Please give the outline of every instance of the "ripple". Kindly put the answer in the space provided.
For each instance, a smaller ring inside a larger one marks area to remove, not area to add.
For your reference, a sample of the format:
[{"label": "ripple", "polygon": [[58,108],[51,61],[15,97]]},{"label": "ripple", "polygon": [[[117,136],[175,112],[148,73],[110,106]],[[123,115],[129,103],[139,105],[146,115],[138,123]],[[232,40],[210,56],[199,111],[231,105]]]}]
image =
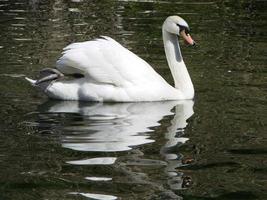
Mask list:
[{"label": "ripple", "polygon": [[10,10],[9,11],[9,12],[22,13],[27,12],[24,10],[16,9],[12,9]]},{"label": "ripple", "polygon": [[25,27],[27,25],[25,24],[11,24],[11,26],[18,27]]},{"label": "ripple", "polygon": [[15,17],[12,19],[19,20],[26,20],[28,18],[22,17]]},{"label": "ripple", "polygon": [[198,164],[188,165],[180,166],[179,168],[183,169],[192,170],[198,170],[214,168],[229,167],[240,167],[240,164],[235,162],[215,162],[211,163],[203,164]]},{"label": "ripple", "polygon": [[85,177],[86,180],[95,181],[111,181],[112,179],[113,178],[103,177]]},{"label": "ripple", "polygon": [[261,148],[263,149],[257,148],[259,149],[234,149],[226,150],[229,152],[233,154],[249,154],[247,155],[252,154],[267,154],[267,149]]},{"label": "ripple", "polygon": [[97,157],[99,158],[84,159],[82,160],[68,161],[66,163],[74,165],[110,165],[114,164],[117,158],[115,157]]},{"label": "ripple", "polygon": [[77,12],[77,13],[81,12],[79,8],[69,8],[67,9],[71,12]]},{"label": "ripple", "polygon": [[32,39],[30,38],[13,38],[13,40],[18,41],[32,41]]},{"label": "ripple", "polygon": [[[118,135],[108,136],[108,134],[104,134],[108,137],[105,138],[105,136],[100,134],[100,136],[98,133],[96,137],[86,138],[77,140],[75,136],[71,138],[65,138],[63,141],[62,145],[64,148],[68,148],[73,150],[80,151],[102,152],[114,152],[131,150],[132,148],[128,146],[135,146],[150,143],[155,141],[147,138],[150,136],[143,136],[131,135],[127,136],[123,133],[122,132],[121,137]],[[84,143],[86,139],[88,142]],[[70,142],[65,142],[68,141]]]},{"label": "ripple", "polygon": [[[0,76],[2,76],[14,78],[21,78],[26,76],[23,74],[0,74]],[[0,48],[1,48],[1,47],[0,46]]]},{"label": "ripple", "polygon": [[93,200],[116,200],[117,198],[116,196],[110,195],[99,194],[89,193],[82,193],[76,192],[72,192],[68,194],[79,195],[92,199]]},{"label": "ripple", "polygon": [[257,194],[256,196],[253,192],[249,191],[237,191],[233,192],[230,192],[219,196],[219,199],[229,199],[242,200],[246,199],[247,200],[254,199],[258,199]]},{"label": "ripple", "polygon": [[140,159],[136,160],[132,160],[127,162],[126,165],[146,166],[166,166],[167,164],[166,162],[159,160],[143,159]]},{"label": "ripple", "polygon": [[75,26],[84,26],[89,24],[85,22],[81,22],[83,23],[78,23],[72,24]]}]

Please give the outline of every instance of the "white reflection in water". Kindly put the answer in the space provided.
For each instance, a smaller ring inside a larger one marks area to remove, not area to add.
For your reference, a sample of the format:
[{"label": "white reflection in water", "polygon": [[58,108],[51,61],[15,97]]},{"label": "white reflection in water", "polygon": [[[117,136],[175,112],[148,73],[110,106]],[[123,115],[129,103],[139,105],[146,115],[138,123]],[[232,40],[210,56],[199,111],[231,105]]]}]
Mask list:
[{"label": "white reflection in water", "polygon": [[[62,145],[63,147],[79,151],[108,152],[126,151],[131,149],[131,147],[148,143],[155,142],[150,138],[149,132],[153,132],[152,127],[156,127],[160,125],[159,122],[164,116],[173,115],[172,108],[177,105],[179,107],[183,105],[188,105],[187,101],[179,101],[136,103],[128,103],[104,104],[100,103],[94,104],[82,104],[79,102],[67,102],[61,101],[49,108],[49,113],[76,113],[87,118],[80,124],[65,125],[64,129],[68,134],[63,135],[62,140]],[[168,147],[179,141],[184,139],[174,138],[177,128],[185,127],[186,122],[184,118],[189,115],[182,112],[190,112],[182,109],[180,113],[176,113],[177,117],[177,120],[173,122],[172,126],[166,135],[167,139],[172,138]],[[189,102],[192,111],[192,101]]]},{"label": "white reflection in water", "polygon": [[85,177],[86,180],[93,181],[111,181],[112,179],[113,178],[103,177]]},{"label": "white reflection in water", "polygon": [[117,198],[116,196],[108,195],[99,194],[87,193],[82,193],[74,192],[69,194],[80,195],[86,197],[93,200],[116,200]]},{"label": "white reflection in water", "polygon": [[186,142],[189,138],[183,137],[185,127],[187,126],[187,119],[188,119],[194,114],[193,109],[193,101],[186,101],[181,104],[176,106],[175,109],[175,114],[172,120],[171,124],[172,124],[168,129],[167,134],[166,132],[165,137],[167,140],[166,144],[160,149],[161,153],[165,158],[165,159],[168,163],[166,168],[165,169],[166,174],[169,176],[168,183],[171,189],[174,190],[178,190],[183,188],[183,173],[178,173],[176,169],[182,165],[183,165],[181,160],[182,156],[177,152],[173,153],[169,153],[167,152],[171,151],[173,147],[175,149],[177,146],[182,144]]},{"label": "white reflection in water", "polygon": [[[181,156],[177,151],[177,146],[186,142],[189,138],[183,137],[185,127],[187,126],[187,119],[193,115],[193,101],[175,101],[157,102],[135,103],[118,103],[114,104],[98,103],[87,103],[64,101],[55,102],[51,105],[45,106],[48,113],[61,114],[71,114],[64,116],[67,120],[59,126],[62,131],[62,137],[61,142],[63,147],[78,151],[105,152],[114,152],[131,150],[135,146],[154,142],[150,137],[156,127],[161,126],[160,122],[164,117],[169,116],[165,119],[170,119],[167,131],[163,132],[166,142],[159,150],[160,154],[165,158],[166,161],[135,158],[128,158],[126,165],[165,165],[165,171],[168,177],[168,184],[172,190],[180,190],[183,186],[183,174],[176,171],[178,167],[182,165]],[[115,163],[117,157],[98,157],[96,158],[68,161],[66,163],[74,165],[111,165]],[[115,199],[118,197],[106,195],[89,193],[74,193],[93,199]],[[113,178],[97,177],[84,177],[89,181],[109,181]],[[132,174],[130,170],[128,174]]]},{"label": "white reflection in water", "polygon": [[76,165],[110,165],[115,163],[116,159],[115,157],[97,157],[99,158],[84,159],[82,160],[68,161],[65,163]]}]

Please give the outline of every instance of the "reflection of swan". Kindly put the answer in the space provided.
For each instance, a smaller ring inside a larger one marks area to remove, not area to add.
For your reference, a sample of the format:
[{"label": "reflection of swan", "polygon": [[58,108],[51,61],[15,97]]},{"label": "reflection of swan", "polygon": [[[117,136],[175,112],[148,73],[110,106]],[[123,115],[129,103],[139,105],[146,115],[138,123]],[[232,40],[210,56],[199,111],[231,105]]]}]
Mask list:
[{"label": "reflection of swan", "polygon": [[[151,127],[160,126],[159,121],[165,116],[175,114],[170,110],[178,104],[183,104],[185,101],[150,102],[136,103],[107,104],[97,103],[92,104],[77,102],[79,101],[61,101],[47,108],[49,113],[77,113],[87,118],[81,125],[77,124],[74,126],[70,124],[65,124],[64,128],[64,132],[68,134],[62,138],[62,145],[67,148],[80,151],[94,151],[109,152],[130,150],[132,146],[153,142],[149,137],[148,132],[152,132]],[[183,112],[177,114],[177,115],[184,116]]]},{"label": "reflection of swan", "polygon": [[[57,61],[57,69],[47,69],[42,72],[42,78],[36,81],[26,78],[35,85],[40,87],[49,97],[58,99],[69,100],[106,101],[118,101],[122,102],[137,101],[152,101],[171,100],[192,99],[194,95],[194,89],[189,75],[183,60],[177,38],[177,35],[183,37],[189,44],[194,45],[194,42],[188,33],[189,29],[188,25],[181,17],[175,16],[171,16],[166,19],[163,25],[162,29],[165,52],[169,66],[175,82],[175,88],[170,85],[158,74],[154,70],[150,65],[133,53],[128,50],[112,39],[108,37],[103,37],[100,39],[79,43],[75,43],[68,46],[64,49],[63,56]],[[57,80],[65,75],[75,75],[73,80]]]},{"label": "reflection of swan", "polygon": [[[49,116],[54,117],[58,114],[65,121],[58,126],[61,133],[62,143],[63,147],[79,151],[87,151],[92,152],[96,151],[105,152],[113,152],[130,150],[134,146],[143,144],[154,141],[149,138],[155,128],[161,125],[161,120],[167,116],[167,119],[172,118],[171,123],[168,127],[164,137],[168,140],[160,151],[165,158],[166,162],[140,158],[141,154],[132,152],[131,154],[126,153],[118,156],[120,154],[105,154],[106,156],[95,157],[96,153],[91,157],[83,159],[77,159],[65,162],[71,165],[101,166],[108,165],[113,165],[118,171],[123,172],[123,177],[132,183],[145,184],[149,188],[164,188],[163,184],[152,180],[145,174],[141,173],[137,176],[128,165],[137,165],[137,167],[141,165],[159,165],[163,166],[167,163],[165,170],[168,176],[168,183],[171,189],[175,190],[181,188],[182,178],[182,174],[177,174],[175,168],[180,165],[180,160],[175,155],[168,152],[171,148],[186,141],[186,138],[177,137],[177,130],[182,131],[186,126],[186,121],[193,113],[193,101],[187,100],[184,101],[146,102],[138,103],[118,103],[114,104],[100,103],[87,103],[75,101],[59,101],[55,102],[49,101],[40,108],[40,124],[43,118],[47,122]],[[113,180],[111,173],[101,171],[100,176],[95,176],[95,174],[87,174],[85,179],[91,182],[107,182]],[[109,195],[97,194],[93,193],[75,192],[69,194],[80,195],[91,198],[100,199],[117,199],[117,196]],[[110,157],[110,155],[114,155],[119,157]],[[168,194],[176,195],[169,191]]]},{"label": "reflection of swan", "polygon": [[[165,170],[169,177],[168,184],[169,184],[171,189],[176,190],[180,189],[182,188],[183,180],[183,174],[181,173],[177,173],[177,172],[176,168],[181,166],[182,165],[181,161],[182,155],[181,155],[176,151],[177,147],[177,145],[185,143],[188,139],[189,138],[182,137],[185,127],[186,129],[187,123],[187,119],[189,119],[193,114],[193,101],[185,101],[180,105],[175,107],[175,113],[173,120],[171,121],[171,125],[168,129],[167,133],[165,134],[165,138],[168,140],[166,144],[161,148],[161,154],[165,156],[165,160],[168,162],[167,166]],[[173,148],[175,153],[168,153],[169,151],[172,152],[172,148]]]}]

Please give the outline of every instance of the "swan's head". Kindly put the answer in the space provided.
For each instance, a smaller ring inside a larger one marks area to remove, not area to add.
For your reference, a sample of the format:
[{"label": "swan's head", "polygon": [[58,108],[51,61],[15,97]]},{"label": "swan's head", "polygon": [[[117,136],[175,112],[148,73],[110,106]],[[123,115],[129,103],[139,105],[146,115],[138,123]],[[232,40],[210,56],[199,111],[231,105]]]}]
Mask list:
[{"label": "swan's head", "polygon": [[193,39],[191,37],[189,33],[190,29],[189,26],[186,21],[182,18],[178,16],[169,16],[165,21],[163,25],[163,30],[168,32],[169,33],[177,35],[182,37],[187,43],[191,45],[195,45],[195,43]]}]

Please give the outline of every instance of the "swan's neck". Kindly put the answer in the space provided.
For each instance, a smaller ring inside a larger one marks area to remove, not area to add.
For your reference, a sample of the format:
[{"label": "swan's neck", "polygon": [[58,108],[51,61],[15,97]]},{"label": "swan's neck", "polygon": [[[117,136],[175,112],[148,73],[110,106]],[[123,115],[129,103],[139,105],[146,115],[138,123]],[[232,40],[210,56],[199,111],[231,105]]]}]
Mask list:
[{"label": "swan's neck", "polygon": [[163,29],[163,39],[166,57],[173,77],[174,78],[175,88],[179,89],[184,95],[186,99],[192,99],[194,95],[194,90],[192,82],[182,57],[180,48],[177,36],[168,32]]}]

